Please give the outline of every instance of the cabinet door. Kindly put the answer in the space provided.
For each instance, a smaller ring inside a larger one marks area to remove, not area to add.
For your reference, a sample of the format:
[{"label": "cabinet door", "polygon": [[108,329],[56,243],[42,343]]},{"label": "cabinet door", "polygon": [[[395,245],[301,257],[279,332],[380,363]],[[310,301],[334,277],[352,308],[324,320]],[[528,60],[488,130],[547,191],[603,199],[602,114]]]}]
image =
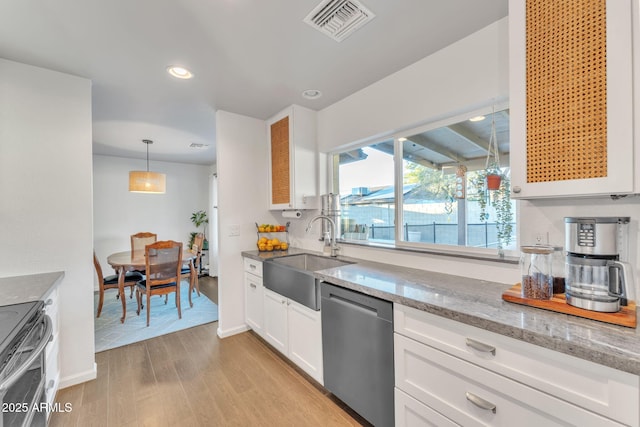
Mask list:
[{"label": "cabinet door", "polygon": [[322,328],[321,323],[321,312],[310,309],[292,300],[288,300],[288,320],[289,342],[289,358],[312,377],[321,384],[323,384]]},{"label": "cabinet door", "polygon": [[[572,3],[549,0],[509,0],[510,105],[510,155],[513,198],[528,198],[620,194],[634,192],[632,60],[631,0],[576,0]],[[558,10],[564,6],[571,8]]]},{"label": "cabinet door", "polygon": [[294,191],[293,187],[294,183],[292,179],[294,154],[292,148],[293,148],[292,121],[293,118],[292,109],[288,109],[271,119],[267,124],[269,146],[269,197],[270,209],[289,209],[294,208],[293,199],[293,195]]},{"label": "cabinet door", "polygon": [[259,335],[263,337],[264,335],[263,325],[264,321],[264,290],[261,278],[249,273],[245,272],[245,304],[246,324],[250,327]]},{"label": "cabinet door", "polygon": [[270,210],[293,209],[318,209],[320,205],[318,181],[319,167],[319,154],[317,150],[316,123],[316,112],[297,105],[293,105],[267,120],[267,140],[269,144],[269,206]]},{"label": "cabinet door", "polygon": [[288,343],[287,298],[284,297],[264,287],[264,339],[284,355],[288,355]]}]

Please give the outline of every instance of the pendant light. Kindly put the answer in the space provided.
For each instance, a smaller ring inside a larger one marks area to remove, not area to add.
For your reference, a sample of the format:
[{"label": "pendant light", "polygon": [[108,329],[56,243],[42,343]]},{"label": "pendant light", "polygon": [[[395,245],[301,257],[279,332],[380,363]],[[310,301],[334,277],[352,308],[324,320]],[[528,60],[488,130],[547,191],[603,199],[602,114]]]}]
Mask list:
[{"label": "pendant light", "polygon": [[149,146],[154,141],[145,139],[141,141],[146,144],[147,156],[146,154],[147,166],[147,171],[129,171],[129,191],[139,193],[164,194],[166,190],[166,175],[161,173],[149,171]]}]

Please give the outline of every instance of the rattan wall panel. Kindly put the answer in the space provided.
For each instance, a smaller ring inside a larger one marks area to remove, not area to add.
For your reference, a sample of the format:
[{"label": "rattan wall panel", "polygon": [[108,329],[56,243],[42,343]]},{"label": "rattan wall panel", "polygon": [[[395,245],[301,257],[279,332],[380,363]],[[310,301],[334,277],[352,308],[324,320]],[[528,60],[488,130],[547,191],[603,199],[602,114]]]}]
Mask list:
[{"label": "rattan wall panel", "polygon": [[527,182],[542,182],[607,177],[607,98],[606,75],[606,0],[526,0],[526,80],[527,102]]},{"label": "rattan wall panel", "polygon": [[290,172],[289,127],[289,118],[288,116],[274,123],[270,126],[271,134],[271,190],[272,204],[290,204]]}]

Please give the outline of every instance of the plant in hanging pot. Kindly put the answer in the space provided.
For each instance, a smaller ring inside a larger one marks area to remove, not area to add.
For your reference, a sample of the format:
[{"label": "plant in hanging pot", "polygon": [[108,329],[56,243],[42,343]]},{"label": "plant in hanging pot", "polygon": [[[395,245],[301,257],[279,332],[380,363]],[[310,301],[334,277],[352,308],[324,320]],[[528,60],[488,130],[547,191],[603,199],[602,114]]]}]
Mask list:
[{"label": "plant in hanging pot", "polygon": [[501,169],[499,154],[499,148],[497,138],[495,120],[495,110],[492,115],[491,129],[489,142],[487,150],[487,156],[485,164],[485,168],[486,186],[487,190],[499,190],[503,176],[503,173]]},{"label": "plant in hanging pot", "polygon": [[496,171],[479,170],[470,180],[475,196],[480,208],[479,221],[484,222],[489,222],[489,208],[492,208],[495,213],[495,223],[497,231],[497,241],[498,249],[501,250],[509,245],[513,239],[513,213],[510,195],[510,181],[508,172],[499,172],[500,182],[498,189],[494,190],[488,188],[488,175]]},{"label": "plant in hanging pot", "polygon": [[477,196],[480,209],[480,221],[487,222],[489,218],[489,214],[487,210],[490,205],[493,208],[496,216],[495,223],[497,230],[497,245],[500,252],[511,243],[513,231],[513,214],[510,196],[510,183],[508,169],[504,170],[501,168],[495,122],[495,111],[492,116],[491,131],[490,139],[487,151],[487,157],[484,170],[477,171],[471,182]]},{"label": "plant in hanging pot", "polygon": [[502,178],[502,174],[496,166],[495,168],[487,169],[485,178],[486,182],[486,186],[487,190],[491,190],[494,191],[499,189],[501,185]]}]

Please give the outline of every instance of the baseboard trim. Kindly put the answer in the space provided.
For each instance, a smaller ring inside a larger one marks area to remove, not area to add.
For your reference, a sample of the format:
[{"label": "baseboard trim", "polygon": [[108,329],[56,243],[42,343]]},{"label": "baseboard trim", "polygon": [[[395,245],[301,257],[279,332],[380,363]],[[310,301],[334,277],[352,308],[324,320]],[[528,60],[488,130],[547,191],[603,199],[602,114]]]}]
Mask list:
[{"label": "baseboard trim", "polygon": [[68,376],[61,379],[59,385],[59,389],[65,388],[85,382],[96,379],[97,375],[97,363],[94,362],[92,371],[90,370],[76,374],[72,376]]},{"label": "baseboard trim", "polygon": [[228,337],[244,332],[250,330],[250,327],[247,325],[241,325],[241,326],[223,331],[220,327],[217,330],[217,336],[222,339]]}]

